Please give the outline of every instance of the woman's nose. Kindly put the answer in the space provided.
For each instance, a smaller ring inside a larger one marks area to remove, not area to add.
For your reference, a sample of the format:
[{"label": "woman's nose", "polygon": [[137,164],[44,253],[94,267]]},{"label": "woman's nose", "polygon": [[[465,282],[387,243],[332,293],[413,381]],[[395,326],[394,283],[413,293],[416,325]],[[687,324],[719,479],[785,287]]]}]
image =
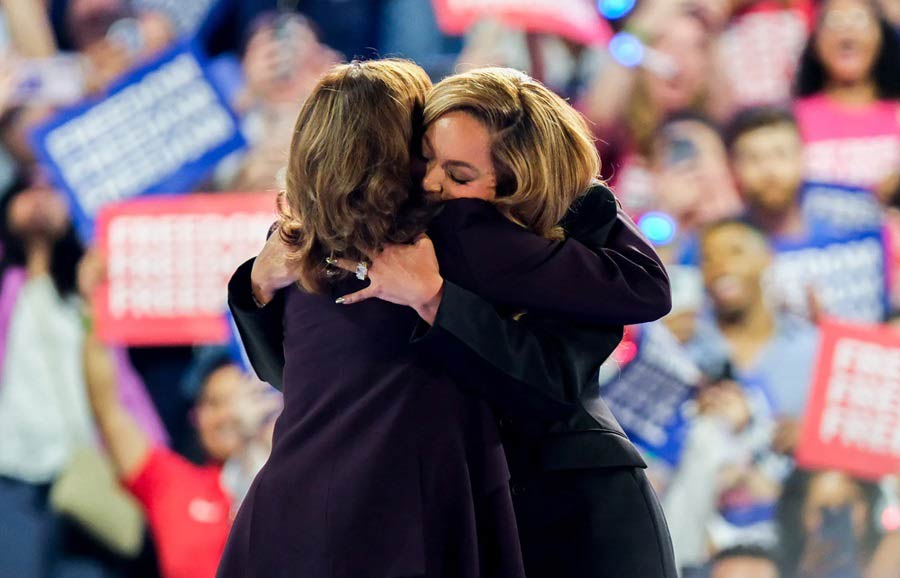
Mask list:
[{"label": "woman's nose", "polygon": [[435,166],[431,166],[430,162],[422,182],[422,187],[426,192],[436,194],[441,193],[442,189],[439,176],[439,168]]}]

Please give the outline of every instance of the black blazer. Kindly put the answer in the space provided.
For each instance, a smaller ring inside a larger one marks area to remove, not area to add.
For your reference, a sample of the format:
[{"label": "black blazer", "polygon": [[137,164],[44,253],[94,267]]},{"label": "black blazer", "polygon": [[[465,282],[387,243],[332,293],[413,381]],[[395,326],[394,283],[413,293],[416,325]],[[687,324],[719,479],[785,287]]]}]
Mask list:
[{"label": "black blazer", "polygon": [[[468,199],[449,201],[429,228],[446,284],[443,299],[433,328],[421,322],[411,336],[421,351],[462,386],[490,402],[498,415],[513,479],[533,469],[562,469],[605,466],[645,466],[600,396],[595,378],[597,369],[620,342],[623,324],[649,322],[665,315],[670,309],[669,281],[661,261],[605,187],[596,186],[572,209],[563,224],[570,239],[556,243],[533,235],[501,216],[489,203]],[[252,303],[250,280],[252,260],[239,267],[229,285],[229,304],[251,361],[260,378],[280,388],[284,361],[282,343],[283,294],[261,310]]]}]

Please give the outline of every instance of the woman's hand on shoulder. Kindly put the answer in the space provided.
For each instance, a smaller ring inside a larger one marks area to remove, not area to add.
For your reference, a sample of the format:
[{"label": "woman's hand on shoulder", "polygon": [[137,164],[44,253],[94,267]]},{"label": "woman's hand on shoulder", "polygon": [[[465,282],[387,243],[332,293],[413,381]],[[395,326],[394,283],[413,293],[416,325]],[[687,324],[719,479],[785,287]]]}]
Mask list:
[{"label": "woman's hand on shoulder", "polygon": [[[427,235],[420,235],[413,244],[388,245],[379,254],[371,255],[366,274],[371,284],[366,288],[338,299],[337,303],[347,305],[358,303],[372,298],[376,298],[400,305],[412,307],[427,323],[433,323],[442,297],[444,281],[441,275],[433,244]],[[359,263],[349,261],[345,259],[332,259],[331,264],[347,271],[356,273]]]},{"label": "woman's hand on shoulder", "polygon": [[269,237],[265,245],[255,260],[251,272],[251,284],[254,298],[260,305],[264,305],[271,301],[277,291],[291,284],[299,278],[297,262],[292,258],[295,249],[283,240],[279,233],[276,229]]}]

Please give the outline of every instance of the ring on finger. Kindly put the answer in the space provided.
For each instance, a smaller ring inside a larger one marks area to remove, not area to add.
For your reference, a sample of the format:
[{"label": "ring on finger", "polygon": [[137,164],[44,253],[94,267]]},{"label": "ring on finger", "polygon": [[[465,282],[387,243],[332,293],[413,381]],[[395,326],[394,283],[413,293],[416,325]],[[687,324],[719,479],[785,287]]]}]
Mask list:
[{"label": "ring on finger", "polygon": [[368,275],[368,269],[369,265],[364,261],[360,261],[356,267],[356,275],[357,279],[362,280],[366,280]]}]

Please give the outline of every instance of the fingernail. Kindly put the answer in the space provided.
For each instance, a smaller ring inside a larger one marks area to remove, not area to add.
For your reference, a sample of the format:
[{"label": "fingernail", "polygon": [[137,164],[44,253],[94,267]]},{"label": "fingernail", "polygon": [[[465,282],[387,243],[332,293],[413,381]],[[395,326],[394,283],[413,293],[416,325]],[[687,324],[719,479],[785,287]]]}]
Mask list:
[{"label": "fingernail", "polygon": [[336,304],[344,304],[345,302],[345,298],[343,297],[339,297],[341,298],[337,298],[335,301]]}]

